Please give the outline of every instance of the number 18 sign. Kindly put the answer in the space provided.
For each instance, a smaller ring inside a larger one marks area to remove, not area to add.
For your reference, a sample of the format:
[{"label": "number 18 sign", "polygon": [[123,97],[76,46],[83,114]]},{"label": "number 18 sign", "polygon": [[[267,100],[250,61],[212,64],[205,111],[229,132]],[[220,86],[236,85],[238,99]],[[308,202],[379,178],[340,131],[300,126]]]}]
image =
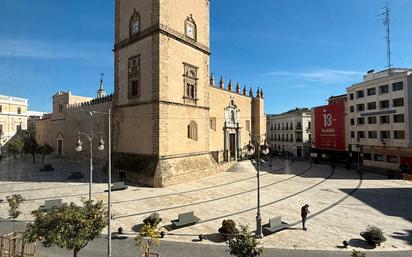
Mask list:
[{"label": "number 18 sign", "polygon": [[345,150],[345,106],[343,102],[319,107],[315,107],[315,147],[322,149]]}]

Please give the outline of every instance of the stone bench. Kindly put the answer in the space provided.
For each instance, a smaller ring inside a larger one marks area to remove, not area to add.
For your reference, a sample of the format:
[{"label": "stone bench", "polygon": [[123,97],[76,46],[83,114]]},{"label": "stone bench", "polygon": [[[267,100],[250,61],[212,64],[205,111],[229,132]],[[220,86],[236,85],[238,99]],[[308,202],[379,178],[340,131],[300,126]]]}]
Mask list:
[{"label": "stone bench", "polygon": [[263,225],[263,232],[266,234],[271,234],[283,229],[287,227],[289,223],[283,222],[282,223],[281,216],[279,216],[271,219],[270,219],[268,224]]},{"label": "stone bench", "polygon": [[39,207],[39,210],[43,211],[47,211],[54,208],[58,208],[63,205],[62,200],[63,199],[54,199],[52,200],[46,200],[44,205],[43,205]]},{"label": "stone bench", "polygon": [[[123,180],[122,182],[114,182],[112,186],[111,187],[111,191],[117,191],[124,190],[128,188],[128,186],[124,184]],[[105,190],[105,192],[108,192],[108,190]]]},{"label": "stone bench", "polygon": [[174,227],[179,228],[188,226],[193,225],[200,221],[200,219],[194,215],[194,212],[186,212],[188,213],[183,213],[178,215],[178,219],[177,220],[173,220],[171,221],[174,226]]}]

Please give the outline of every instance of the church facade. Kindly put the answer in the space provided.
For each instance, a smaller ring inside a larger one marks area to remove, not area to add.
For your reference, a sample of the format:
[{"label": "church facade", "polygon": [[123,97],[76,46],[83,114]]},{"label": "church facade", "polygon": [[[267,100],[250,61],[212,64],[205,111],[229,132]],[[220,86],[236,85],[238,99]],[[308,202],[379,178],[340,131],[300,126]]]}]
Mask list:
[{"label": "church facade", "polygon": [[235,161],[246,158],[246,146],[251,140],[251,135],[263,135],[266,131],[263,94],[263,90],[243,87],[230,81],[226,84],[221,77],[216,83],[210,71],[210,0],[115,0],[115,43],[114,47],[115,87],[114,94],[106,107],[112,109],[113,119],[113,160],[114,170],[124,172],[128,180],[136,181],[155,187],[162,187],[218,173],[225,170]]}]

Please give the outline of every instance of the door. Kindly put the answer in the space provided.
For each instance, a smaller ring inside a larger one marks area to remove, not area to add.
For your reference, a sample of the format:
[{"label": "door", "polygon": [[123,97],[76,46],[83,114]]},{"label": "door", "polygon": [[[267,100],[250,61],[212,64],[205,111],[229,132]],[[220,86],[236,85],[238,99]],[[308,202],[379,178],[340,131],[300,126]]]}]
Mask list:
[{"label": "door", "polygon": [[301,147],[297,147],[297,157],[302,157],[302,148]]},{"label": "door", "polygon": [[63,142],[60,138],[57,142],[58,144],[57,150],[58,148],[58,156],[62,156],[62,150]]},{"label": "door", "polygon": [[236,141],[235,134],[231,134],[229,135],[230,145],[230,157],[231,159],[235,159],[236,153]]}]

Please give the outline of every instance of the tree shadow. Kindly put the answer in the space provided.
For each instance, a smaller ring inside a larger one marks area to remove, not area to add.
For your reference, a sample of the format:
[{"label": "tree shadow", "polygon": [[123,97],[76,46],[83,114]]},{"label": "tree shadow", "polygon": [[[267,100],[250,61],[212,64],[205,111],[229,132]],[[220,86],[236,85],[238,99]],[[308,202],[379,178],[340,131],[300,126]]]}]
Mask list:
[{"label": "tree shadow", "polygon": [[365,240],[357,238],[353,238],[355,239],[350,239],[348,242],[349,246],[358,248],[369,249],[375,249],[376,247],[376,246],[368,244]]},{"label": "tree shadow", "polygon": [[[389,217],[399,217],[412,223],[412,192],[411,188],[359,188],[352,196],[367,205]],[[397,232],[390,235],[391,237],[399,239],[405,241],[410,245],[412,245],[412,239],[411,230],[404,230],[404,232]],[[346,193],[350,193],[351,189],[339,189]],[[393,231],[388,231],[389,233]]]},{"label": "tree shadow", "polygon": [[208,234],[204,235],[204,240],[206,240],[210,241],[214,243],[222,243],[227,241],[226,238],[226,237],[219,233],[211,233],[213,234]]},{"label": "tree shadow", "polygon": [[140,231],[144,225],[143,223],[135,225],[132,227],[132,231],[137,232],[137,233],[140,232]]}]

